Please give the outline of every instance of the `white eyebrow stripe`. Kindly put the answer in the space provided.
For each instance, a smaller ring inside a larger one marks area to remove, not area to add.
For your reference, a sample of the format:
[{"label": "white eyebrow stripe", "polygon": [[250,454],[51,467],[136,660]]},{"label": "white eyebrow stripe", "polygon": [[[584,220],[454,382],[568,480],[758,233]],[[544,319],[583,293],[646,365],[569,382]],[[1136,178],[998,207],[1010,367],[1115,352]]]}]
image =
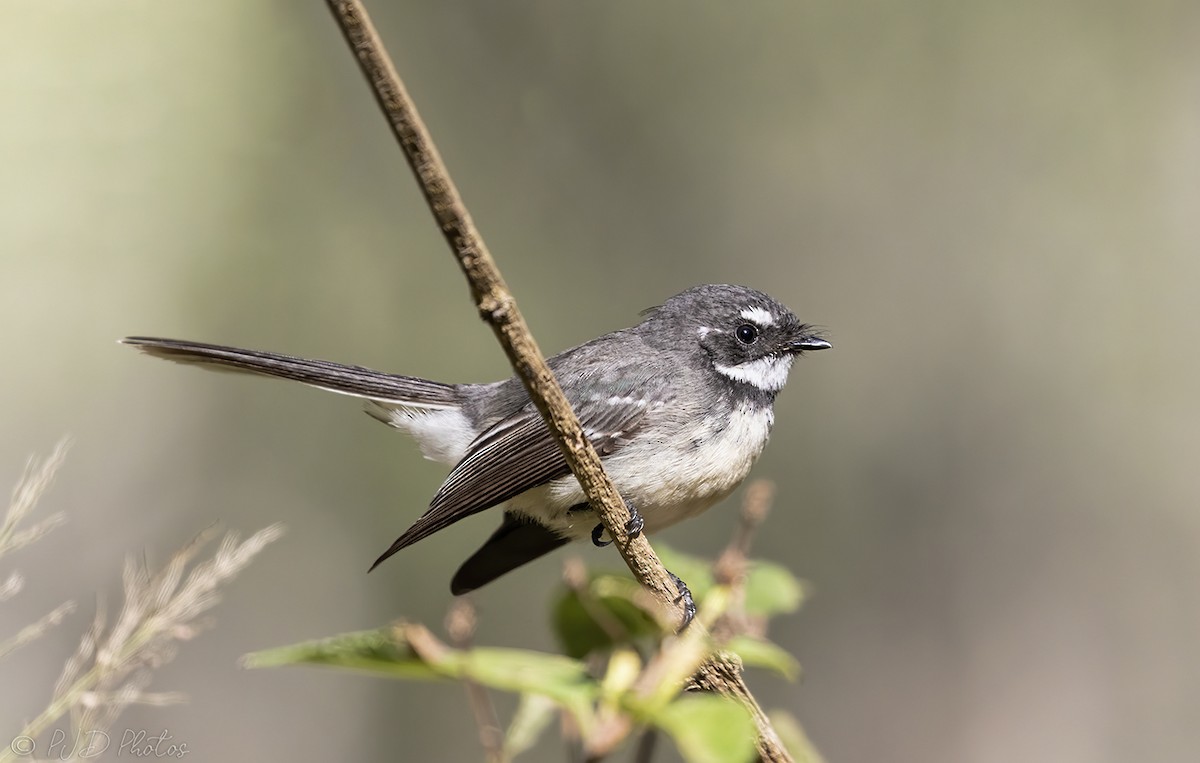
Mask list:
[{"label": "white eyebrow stripe", "polygon": [[771,312],[761,307],[754,306],[742,310],[740,314],[744,319],[752,321],[763,327],[773,326],[776,322],[775,318]]}]

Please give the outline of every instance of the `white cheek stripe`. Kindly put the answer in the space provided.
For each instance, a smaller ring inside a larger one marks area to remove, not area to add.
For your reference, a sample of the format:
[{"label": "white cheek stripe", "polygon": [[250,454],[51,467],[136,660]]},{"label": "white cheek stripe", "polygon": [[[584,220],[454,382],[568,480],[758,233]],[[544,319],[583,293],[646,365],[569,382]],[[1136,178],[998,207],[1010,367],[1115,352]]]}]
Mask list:
[{"label": "white cheek stripe", "polygon": [[785,356],[769,356],[732,366],[716,364],[715,368],[718,372],[734,380],[750,384],[763,391],[778,392],[785,386],[794,358],[790,355]]},{"label": "white cheek stripe", "polygon": [[742,310],[740,314],[742,318],[752,321],[763,327],[769,327],[775,325],[776,321],[772,313],[763,308],[755,306]]}]

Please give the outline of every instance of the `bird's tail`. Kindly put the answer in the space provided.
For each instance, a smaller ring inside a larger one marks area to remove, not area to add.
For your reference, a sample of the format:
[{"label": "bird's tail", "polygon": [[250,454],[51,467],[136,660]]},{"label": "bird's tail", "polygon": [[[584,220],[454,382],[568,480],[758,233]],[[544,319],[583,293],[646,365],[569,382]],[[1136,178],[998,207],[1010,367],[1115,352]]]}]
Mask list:
[{"label": "bird's tail", "polygon": [[385,373],[366,368],[319,360],[311,360],[274,353],[180,340],[143,337],[128,337],[120,341],[150,355],[172,361],[197,364],[219,370],[228,370],[289,379],[322,389],[384,403],[389,403],[412,408],[447,409],[457,408],[459,402],[455,386],[419,378]]}]

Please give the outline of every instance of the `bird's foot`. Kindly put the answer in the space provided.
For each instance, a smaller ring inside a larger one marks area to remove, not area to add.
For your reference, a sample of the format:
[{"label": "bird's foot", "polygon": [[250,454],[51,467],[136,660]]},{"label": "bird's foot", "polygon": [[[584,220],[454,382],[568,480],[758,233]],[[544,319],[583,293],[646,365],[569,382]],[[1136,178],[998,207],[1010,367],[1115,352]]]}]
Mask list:
[{"label": "bird's foot", "polygon": [[674,583],[679,596],[673,601],[678,604],[682,603],[683,611],[683,620],[677,632],[681,633],[691,624],[697,611],[696,606],[689,588],[683,580],[673,573],[668,570],[666,571]]},{"label": "bird's foot", "polygon": [[601,539],[606,529],[602,523],[596,525],[591,532],[591,540],[594,546],[599,547],[604,547],[611,544],[612,540],[605,541]]},{"label": "bird's foot", "polygon": [[630,539],[635,538],[642,534],[644,528],[645,522],[643,518],[633,503],[625,499],[625,504],[631,516],[630,520],[626,522],[625,529]]},{"label": "bird's foot", "polygon": [[[683,620],[679,628],[678,632],[685,630],[694,619],[697,609],[691,591],[684,581],[676,575],[667,570],[679,595],[673,602],[682,605],[683,611]],[[630,518],[624,525],[629,538],[634,538],[642,534],[645,524],[644,519],[633,503],[626,499],[625,504],[630,514]],[[604,547],[610,545],[613,541],[601,539],[606,531],[605,527],[602,523],[596,525],[591,532],[591,541],[597,547]]]},{"label": "bird's foot", "polygon": [[[633,503],[625,499],[625,504],[631,516],[624,526],[630,539],[635,538],[642,534],[644,528],[645,522]],[[591,532],[591,539],[593,544],[597,547],[604,547],[611,544],[611,540],[603,541],[602,536],[606,529],[602,523],[596,525]]]}]

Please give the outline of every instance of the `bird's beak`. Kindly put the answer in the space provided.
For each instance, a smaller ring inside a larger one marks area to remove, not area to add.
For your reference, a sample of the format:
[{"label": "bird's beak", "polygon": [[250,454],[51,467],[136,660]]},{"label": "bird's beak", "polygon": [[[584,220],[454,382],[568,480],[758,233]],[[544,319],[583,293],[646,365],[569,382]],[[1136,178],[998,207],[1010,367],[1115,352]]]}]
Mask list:
[{"label": "bird's beak", "polygon": [[828,349],[832,348],[832,344],[826,340],[814,335],[806,335],[787,343],[785,350],[789,352],[801,353],[802,352]]}]

